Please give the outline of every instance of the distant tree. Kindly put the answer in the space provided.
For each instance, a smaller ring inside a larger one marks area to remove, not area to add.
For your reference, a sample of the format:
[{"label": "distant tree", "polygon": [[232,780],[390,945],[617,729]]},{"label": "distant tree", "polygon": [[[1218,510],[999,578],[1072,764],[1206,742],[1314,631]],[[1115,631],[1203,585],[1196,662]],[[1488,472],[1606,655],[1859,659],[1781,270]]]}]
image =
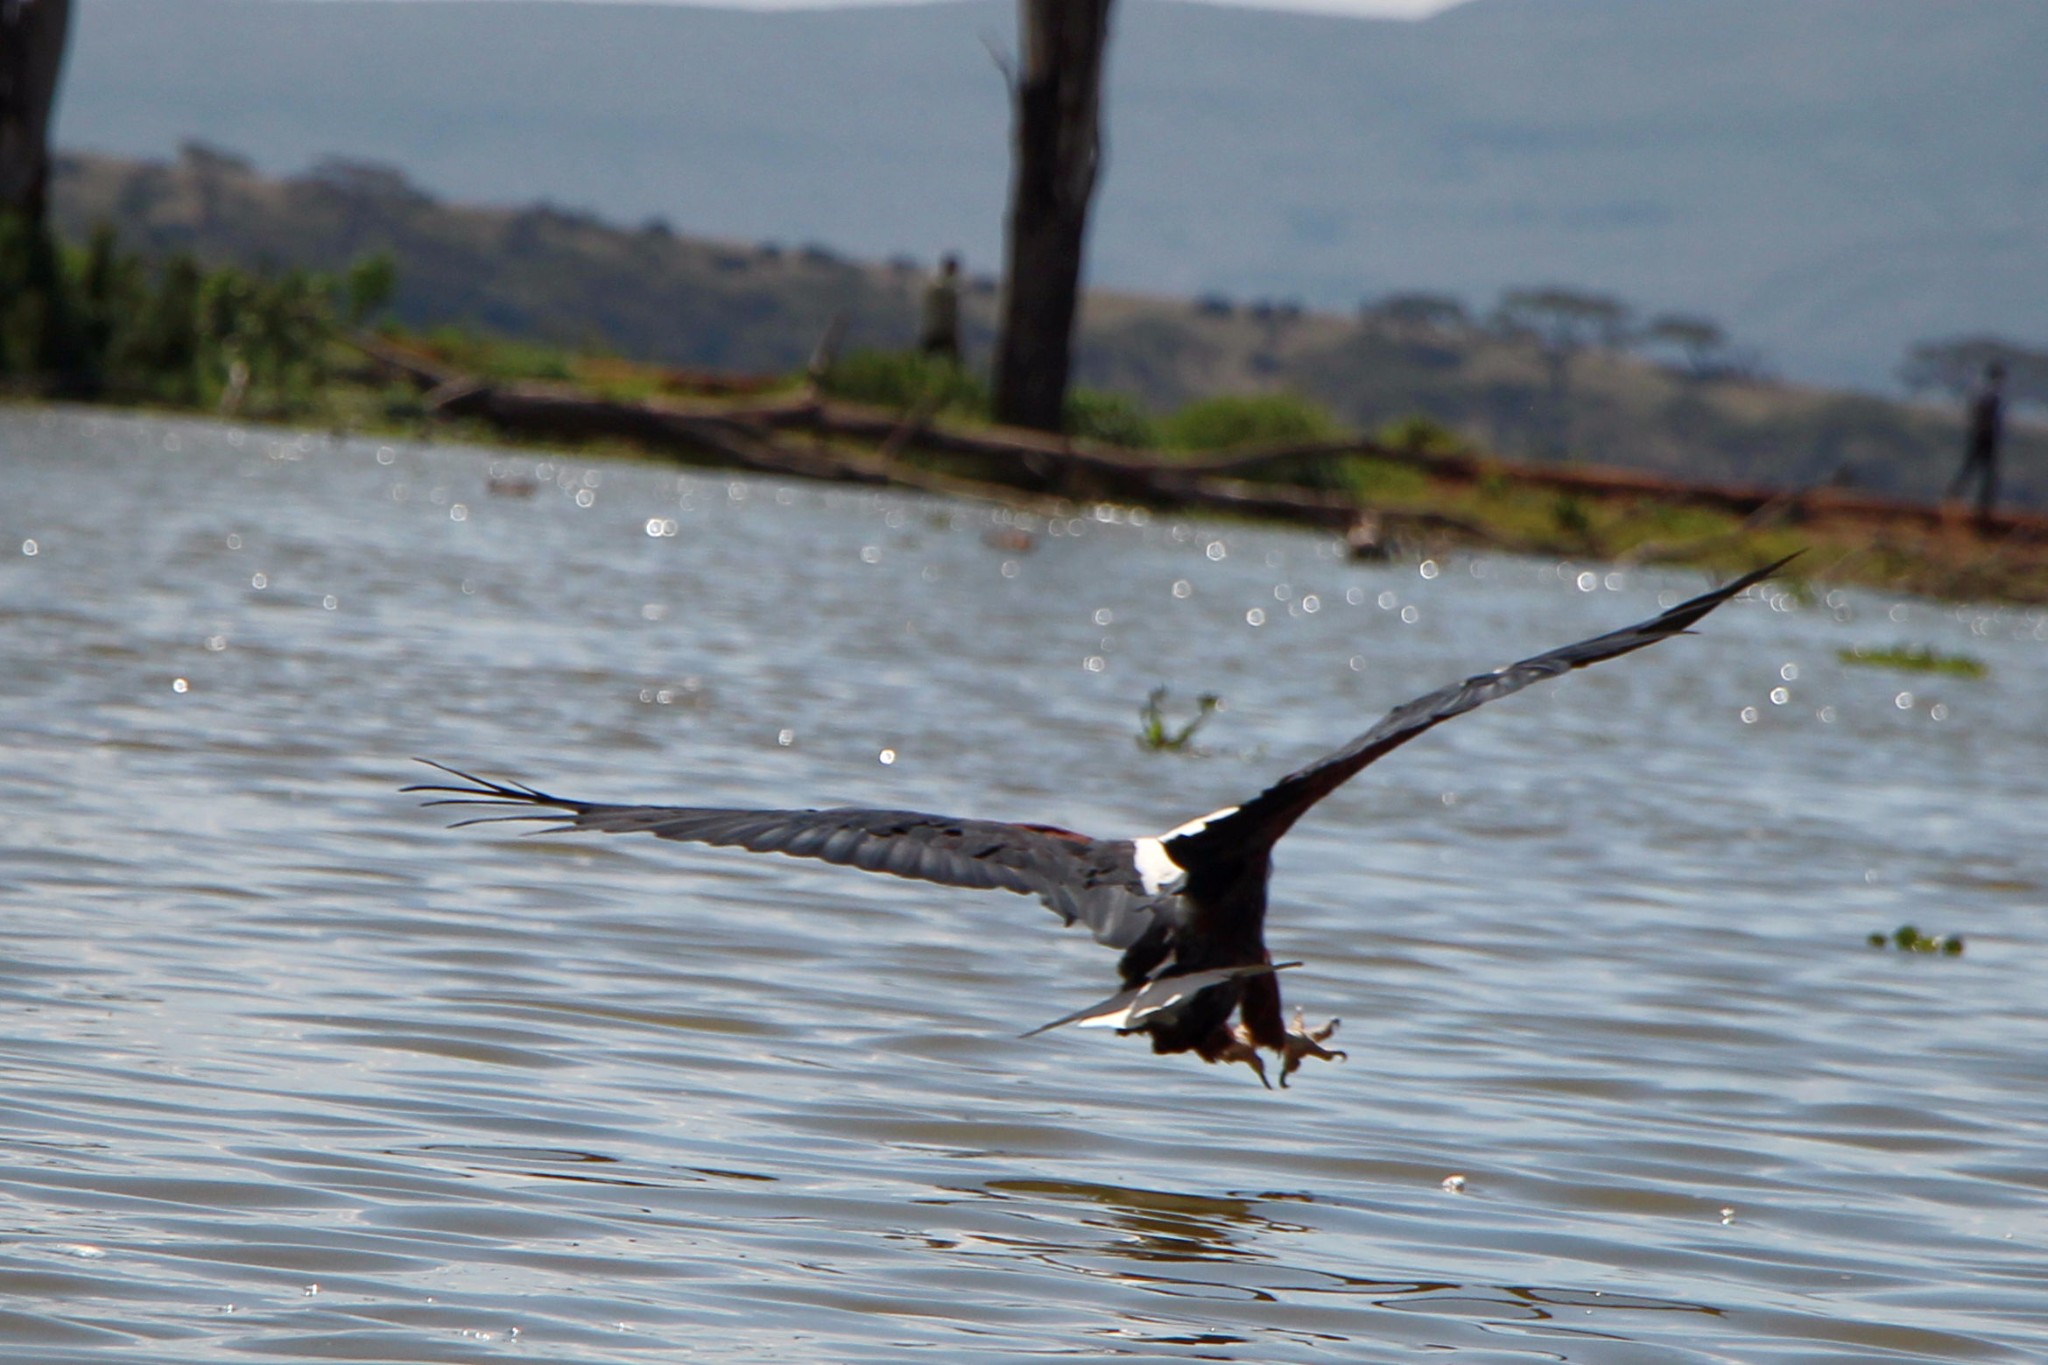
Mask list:
[{"label": "distant tree", "polygon": [[1511,289],[1503,294],[1495,314],[1496,325],[1507,333],[1531,336],[1547,349],[1569,354],[1592,346],[1619,347],[1630,335],[1631,310],[1623,301],[1608,295],[1550,286],[1538,288]]},{"label": "distant tree", "polygon": [[1018,69],[1010,73],[1015,108],[1012,182],[1007,234],[1006,284],[994,371],[994,415],[998,421],[1048,431],[1060,431],[1064,422],[1088,210],[1101,162],[1100,100],[1112,0],[1020,0],[1020,53]]},{"label": "distant tree", "polygon": [[1695,378],[1705,378],[1722,372],[1728,339],[1721,325],[1703,317],[1681,314],[1664,314],[1652,319],[1637,337],[1638,342],[1655,350],[1675,352],[1680,358],[1686,372]]},{"label": "distant tree", "polygon": [[397,271],[395,261],[390,254],[381,252],[359,258],[350,265],[343,278],[343,317],[349,328],[359,327],[389,304],[396,291]]},{"label": "distant tree", "polygon": [[1530,339],[1541,350],[1547,381],[1548,408],[1544,443],[1550,455],[1562,457],[1570,446],[1570,371],[1575,356],[1589,347],[1617,348],[1629,338],[1631,311],[1626,304],[1611,296],[1553,286],[1505,291],[1494,315],[1494,327],[1505,335]]},{"label": "distant tree", "polygon": [[[389,204],[431,205],[434,199],[424,191],[411,183],[402,170],[382,163],[330,156],[318,161],[304,177],[306,181],[338,191],[352,197],[374,200]],[[229,160],[239,162],[240,158],[227,154]]]},{"label": "distant tree", "polygon": [[1454,331],[1464,329],[1472,323],[1466,304],[1456,296],[1426,292],[1396,292],[1365,301],[1361,307],[1361,317],[1393,323],[1396,327],[1435,331]]},{"label": "distant tree", "polygon": [[48,131],[66,43],[70,0],[0,0],[0,211],[23,215],[35,230],[41,231],[46,218],[49,165]]},{"label": "distant tree", "polygon": [[2048,351],[2002,338],[1985,335],[1918,342],[1910,347],[1897,375],[1909,391],[1917,394],[1932,389],[1958,399],[1972,391],[1981,381],[1986,367],[1995,361],[2004,365],[2007,373],[2005,391],[2009,401],[2048,404]]}]

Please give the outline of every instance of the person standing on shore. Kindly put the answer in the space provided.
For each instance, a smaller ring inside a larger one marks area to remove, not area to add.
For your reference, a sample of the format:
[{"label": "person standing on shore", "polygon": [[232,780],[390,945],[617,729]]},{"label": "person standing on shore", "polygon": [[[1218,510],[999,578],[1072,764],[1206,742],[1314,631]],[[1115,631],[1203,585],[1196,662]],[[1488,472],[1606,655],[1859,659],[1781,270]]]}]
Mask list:
[{"label": "person standing on shore", "polygon": [[943,358],[957,365],[961,358],[959,282],[960,257],[949,252],[943,259],[939,275],[930,283],[924,294],[919,349],[924,354]]},{"label": "person standing on shore", "polygon": [[1978,480],[1977,508],[1979,520],[1989,519],[1997,496],[1997,459],[2003,433],[2003,389],[2005,370],[2003,363],[1993,360],[1985,368],[1982,382],[1970,401],[1967,423],[1968,431],[1965,458],[1944,497],[1955,499],[1974,475]]}]

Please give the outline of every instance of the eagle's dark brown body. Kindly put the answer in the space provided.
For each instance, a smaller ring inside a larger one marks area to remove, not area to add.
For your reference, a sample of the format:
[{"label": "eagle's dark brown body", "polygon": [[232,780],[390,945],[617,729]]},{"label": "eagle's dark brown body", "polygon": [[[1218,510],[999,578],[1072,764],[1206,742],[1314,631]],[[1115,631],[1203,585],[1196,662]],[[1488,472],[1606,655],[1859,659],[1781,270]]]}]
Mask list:
[{"label": "eagle's dark brown body", "polygon": [[520,784],[496,782],[442,767],[461,784],[433,783],[407,788],[440,794],[434,804],[527,807],[525,812],[482,819],[561,820],[555,829],[650,833],[668,839],[800,856],[959,887],[1001,889],[1037,895],[1068,923],[1083,922],[1102,943],[1121,950],[1119,995],[1051,1024],[1099,1025],[1148,1036],[1155,1053],[1193,1052],[1208,1061],[1246,1061],[1265,1079],[1262,1050],[1281,1058],[1281,1084],[1304,1058],[1342,1056],[1323,1046],[1336,1021],[1313,1031],[1283,1018],[1279,977],[1263,938],[1272,848],[1303,813],[1370,763],[1443,721],[1528,685],[1683,634],[1707,613],[1781,567],[1782,560],[1672,608],[1653,619],[1469,678],[1398,707],[1351,743],[1283,778],[1240,806],[1228,807],[1155,837],[1107,841],[1051,826],[950,818],[915,812],[859,809],[765,810],[605,804],[562,798]]}]

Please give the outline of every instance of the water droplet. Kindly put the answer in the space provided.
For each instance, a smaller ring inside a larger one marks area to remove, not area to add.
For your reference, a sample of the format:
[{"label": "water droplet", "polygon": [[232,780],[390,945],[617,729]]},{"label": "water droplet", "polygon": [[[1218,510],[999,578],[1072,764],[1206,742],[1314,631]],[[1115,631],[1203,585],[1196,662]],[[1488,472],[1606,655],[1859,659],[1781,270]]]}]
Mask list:
[{"label": "water droplet", "polygon": [[223,634],[216,634],[206,637],[204,643],[205,649],[214,652],[220,652],[226,649],[229,639]]},{"label": "water droplet", "polygon": [[1345,597],[1347,604],[1355,606],[1363,604],[1366,596],[1362,588],[1353,587],[1346,590]]},{"label": "water droplet", "polygon": [[451,505],[449,509],[449,517],[451,521],[460,522],[466,521],[470,512],[465,504],[457,502]]},{"label": "water droplet", "polygon": [[238,550],[242,547],[243,541],[241,535],[234,533],[230,533],[225,539],[226,546],[231,550]]},{"label": "water droplet", "polygon": [[1172,586],[1172,595],[1177,599],[1185,599],[1191,596],[1193,589],[1191,582],[1185,579],[1175,580]]},{"label": "water droplet", "polygon": [[1403,606],[1400,612],[1400,618],[1404,624],[1415,624],[1419,619],[1419,609],[1413,605]]},{"label": "water droplet", "polygon": [[263,590],[268,587],[269,581],[266,574],[259,572],[252,576],[251,583],[252,589]]},{"label": "water droplet", "polygon": [[1949,714],[1949,709],[1945,703],[1936,702],[1929,709],[1930,719],[1937,721],[1946,719]]},{"label": "water droplet", "polygon": [[859,557],[863,563],[871,565],[879,564],[883,555],[880,546],[868,545],[861,549]]},{"label": "water droplet", "polygon": [[1096,610],[1093,614],[1093,622],[1098,626],[1109,626],[1113,620],[1113,614],[1111,609],[1104,607]]},{"label": "water droplet", "polygon": [[1837,714],[1836,709],[1831,705],[1823,705],[1816,713],[1818,719],[1824,723],[1832,723],[1836,718]]},{"label": "water droplet", "polygon": [[1426,580],[1433,580],[1440,575],[1440,566],[1432,559],[1424,559],[1419,566],[1419,575]]},{"label": "water droplet", "polygon": [[1266,620],[1266,614],[1263,609],[1253,608],[1246,611],[1245,618],[1248,625],[1255,627],[1262,626]]},{"label": "water droplet", "polygon": [[1901,710],[1910,710],[1914,703],[1914,696],[1909,690],[1894,695],[1894,706]]},{"label": "water droplet", "polygon": [[1719,1211],[1719,1219],[1722,1225],[1732,1225],[1736,1222],[1735,1209],[1731,1206],[1724,1206]]},{"label": "water droplet", "polygon": [[647,603],[642,606],[640,613],[643,619],[651,622],[660,620],[665,617],[667,609],[665,605],[658,603]]},{"label": "water droplet", "polygon": [[791,747],[795,743],[796,735],[794,730],[789,728],[782,728],[777,732],[776,741],[779,747]]},{"label": "water droplet", "polygon": [[1606,574],[1603,580],[1603,586],[1609,591],[1620,591],[1625,585],[1626,579],[1624,574],[1618,571]]},{"label": "water droplet", "polygon": [[338,597],[332,594],[323,596],[321,604],[324,610],[331,611],[337,610],[339,605]]},{"label": "water droplet", "polygon": [[1020,566],[1017,560],[1006,560],[1001,564],[1000,569],[1001,576],[1007,579],[1014,579],[1020,574]]},{"label": "water droplet", "polygon": [[1592,571],[1583,571],[1577,575],[1576,585],[1581,592],[1592,592],[1600,586],[1600,576]]},{"label": "water droplet", "polygon": [[1320,610],[1321,603],[1318,594],[1307,594],[1301,599],[1300,606],[1302,612],[1306,614],[1314,614]]},{"label": "water droplet", "polygon": [[1453,806],[1457,803],[1458,799],[1457,793],[1453,791],[1445,791],[1440,794],[1440,799],[1443,805],[1447,807]]},{"label": "water droplet", "polygon": [[1788,682],[1798,679],[1800,670],[1795,663],[1786,662],[1778,672],[1781,679]]},{"label": "water droplet", "polygon": [[1745,706],[1740,713],[1740,721],[1745,724],[1754,724],[1759,718],[1760,712],[1753,706]]},{"label": "water droplet", "polygon": [[1908,613],[1905,604],[1897,604],[1889,609],[1889,619],[1895,622],[1903,622],[1906,618]]},{"label": "water droplet", "polygon": [[1452,1174],[1443,1178],[1440,1183],[1440,1188],[1446,1192],[1453,1193],[1463,1193],[1467,1187],[1467,1178],[1461,1174]]},{"label": "water droplet", "polygon": [[1391,610],[1398,604],[1398,596],[1392,590],[1385,590],[1378,594],[1376,601],[1379,608],[1383,610]]},{"label": "water droplet", "polygon": [[897,752],[892,748],[883,748],[878,755],[878,760],[883,766],[893,765],[897,758]]},{"label": "water droplet", "polygon": [[1208,559],[1212,561],[1221,561],[1227,557],[1227,548],[1224,542],[1219,540],[1209,542],[1204,550]]},{"label": "water droplet", "polygon": [[1091,673],[1100,673],[1106,669],[1106,658],[1099,655],[1091,655],[1084,660],[1084,668]]},{"label": "water droplet", "polygon": [[1773,705],[1784,705],[1790,700],[1791,694],[1787,688],[1781,686],[1771,690],[1769,699]]},{"label": "water droplet", "polygon": [[1273,594],[1276,601],[1283,602],[1289,601],[1292,595],[1291,585],[1284,583],[1274,585]]},{"label": "water droplet", "polygon": [[33,539],[25,539],[21,546],[21,554],[26,557],[35,557],[39,552],[39,546],[37,541]]},{"label": "water droplet", "polygon": [[575,492],[574,501],[577,507],[586,509],[593,506],[596,500],[595,492],[589,488],[580,488]]},{"label": "water droplet", "polygon": [[382,446],[376,452],[375,458],[378,465],[388,466],[395,462],[396,451],[390,446]]}]

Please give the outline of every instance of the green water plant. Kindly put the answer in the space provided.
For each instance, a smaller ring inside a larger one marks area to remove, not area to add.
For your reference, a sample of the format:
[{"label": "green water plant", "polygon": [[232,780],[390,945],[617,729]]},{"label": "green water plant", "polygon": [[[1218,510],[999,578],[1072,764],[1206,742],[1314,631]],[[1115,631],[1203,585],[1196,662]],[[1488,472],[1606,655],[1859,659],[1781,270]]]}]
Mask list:
[{"label": "green water plant", "polygon": [[1988,676],[1989,668],[1983,661],[1967,655],[1944,655],[1927,646],[1899,644],[1886,648],[1854,647],[1837,650],[1837,657],[1843,664],[1888,668],[1901,671],[1931,673],[1970,679],[1980,679]]},{"label": "green water plant", "polygon": [[1962,955],[1965,941],[1958,935],[1948,935],[1937,938],[1923,933],[1910,923],[1901,926],[1888,935],[1881,932],[1872,932],[1867,937],[1867,943],[1874,948],[1896,947],[1899,951],[1952,956]]},{"label": "green water plant", "polygon": [[1164,714],[1164,705],[1170,689],[1164,684],[1152,689],[1140,711],[1140,727],[1136,741],[1141,750],[1148,752],[1181,752],[1188,749],[1195,734],[1220,705],[1220,699],[1216,694],[1204,693],[1197,698],[1198,713],[1178,728],[1170,728]]}]

